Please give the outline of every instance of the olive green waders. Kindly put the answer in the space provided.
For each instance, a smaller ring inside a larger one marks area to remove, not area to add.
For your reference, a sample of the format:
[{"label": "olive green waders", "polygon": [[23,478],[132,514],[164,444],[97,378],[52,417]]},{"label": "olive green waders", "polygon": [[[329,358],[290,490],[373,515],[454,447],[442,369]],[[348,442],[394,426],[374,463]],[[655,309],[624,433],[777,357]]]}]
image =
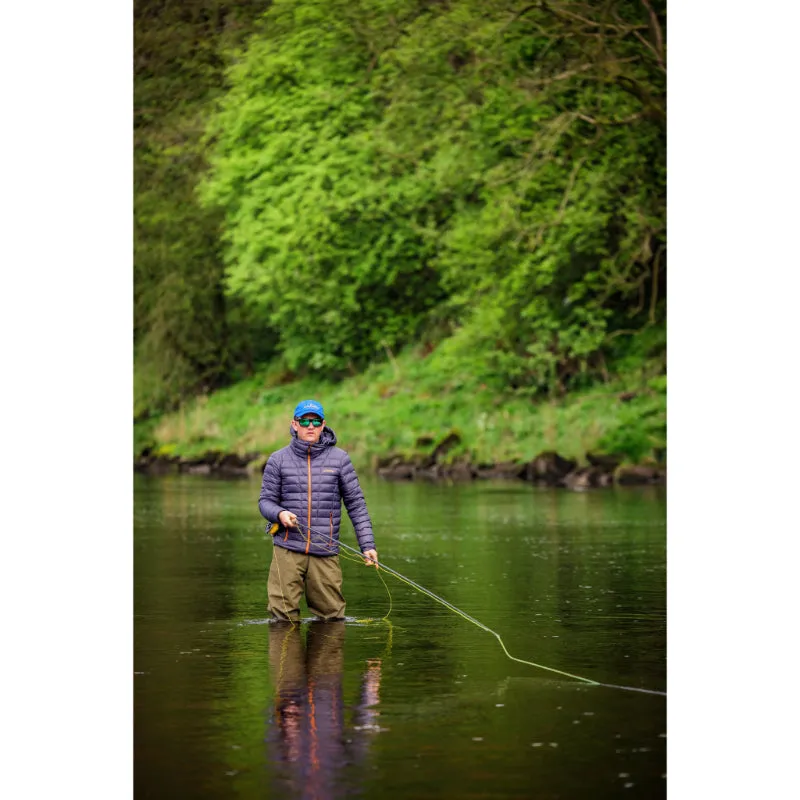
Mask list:
[{"label": "olive green waders", "polygon": [[300,601],[304,591],[310,614],[324,620],[342,619],[345,615],[345,602],[342,592],[342,574],[338,556],[315,556],[288,550],[278,546],[273,546],[273,555],[268,578],[268,611],[273,618],[285,621],[300,621]]}]

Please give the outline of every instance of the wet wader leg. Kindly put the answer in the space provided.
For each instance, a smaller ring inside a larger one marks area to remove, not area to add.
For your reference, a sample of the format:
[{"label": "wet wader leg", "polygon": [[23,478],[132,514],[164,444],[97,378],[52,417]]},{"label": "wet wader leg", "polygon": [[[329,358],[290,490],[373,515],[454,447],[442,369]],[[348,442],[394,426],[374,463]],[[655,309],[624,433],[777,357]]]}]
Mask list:
[{"label": "wet wader leg", "polygon": [[308,556],[294,552],[278,546],[273,546],[273,552],[268,581],[268,612],[273,618],[284,621],[300,621],[300,601],[302,596],[307,567]]},{"label": "wet wader leg", "polygon": [[310,557],[306,579],[306,599],[310,613],[323,620],[332,620],[345,618],[345,601],[342,592],[342,574],[338,556]]}]

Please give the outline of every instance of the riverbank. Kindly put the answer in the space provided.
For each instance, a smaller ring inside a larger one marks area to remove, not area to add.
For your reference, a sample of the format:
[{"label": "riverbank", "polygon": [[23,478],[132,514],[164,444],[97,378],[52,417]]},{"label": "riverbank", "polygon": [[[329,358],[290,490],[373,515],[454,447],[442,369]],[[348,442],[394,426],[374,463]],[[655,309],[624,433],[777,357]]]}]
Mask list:
[{"label": "riverbank", "polygon": [[269,454],[287,443],[291,410],[299,399],[315,396],[326,407],[327,421],[358,469],[396,480],[469,480],[489,478],[509,478],[571,488],[663,482],[666,471],[666,377],[659,363],[642,362],[636,369],[565,397],[536,400],[512,392],[503,397],[468,375],[448,371],[440,361],[413,350],[339,383],[298,380],[268,370],[218,392],[194,399],[175,413],[134,425],[134,468],[145,473],[181,472],[241,476],[260,474]]},{"label": "riverbank", "polygon": [[[466,481],[492,479],[528,481],[536,485],[580,490],[618,485],[642,485],[665,484],[667,470],[658,466],[623,464],[616,457],[588,455],[590,464],[584,466],[551,452],[544,452],[528,463],[480,464],[476,465],[460,462],[451,464],[439,463],[432,457],[408,460],[395,456],[389,457],[375,469],[379,477],[389,480]],[[257,453],[239,455],[210,452],[196,458],[168,457],[146,454],[139,457],[133,467],[138,472],[158,475],[180,473],[233,478],[261,476],[267,458]]]}]

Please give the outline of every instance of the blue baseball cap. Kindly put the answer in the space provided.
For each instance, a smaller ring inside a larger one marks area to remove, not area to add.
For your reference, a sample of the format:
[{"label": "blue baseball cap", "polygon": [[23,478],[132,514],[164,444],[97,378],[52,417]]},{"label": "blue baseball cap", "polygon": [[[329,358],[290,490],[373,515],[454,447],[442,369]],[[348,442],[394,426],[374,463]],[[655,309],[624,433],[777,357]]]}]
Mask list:
[{"label": "blue baseball cap", "polygon": [[323,407],[320,403],[314,400],[303,400],[296,407],[293,414],[294,418],[299,418],[306,414],[312,413],[317,415],[324,420],[325,417]]}]

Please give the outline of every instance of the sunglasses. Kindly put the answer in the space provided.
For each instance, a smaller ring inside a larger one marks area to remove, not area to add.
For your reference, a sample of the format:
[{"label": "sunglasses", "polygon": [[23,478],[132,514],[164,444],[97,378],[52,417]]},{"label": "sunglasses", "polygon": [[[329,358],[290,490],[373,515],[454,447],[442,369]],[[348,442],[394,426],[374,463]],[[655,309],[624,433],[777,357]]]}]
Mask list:
[{"label": "sunglasses", "polygon": [[296,419],[297,424],[304,428],[308,428],[310,424],[315,428],[320,428],[323,424],[323,420],[317,418],[312,419]]}]

